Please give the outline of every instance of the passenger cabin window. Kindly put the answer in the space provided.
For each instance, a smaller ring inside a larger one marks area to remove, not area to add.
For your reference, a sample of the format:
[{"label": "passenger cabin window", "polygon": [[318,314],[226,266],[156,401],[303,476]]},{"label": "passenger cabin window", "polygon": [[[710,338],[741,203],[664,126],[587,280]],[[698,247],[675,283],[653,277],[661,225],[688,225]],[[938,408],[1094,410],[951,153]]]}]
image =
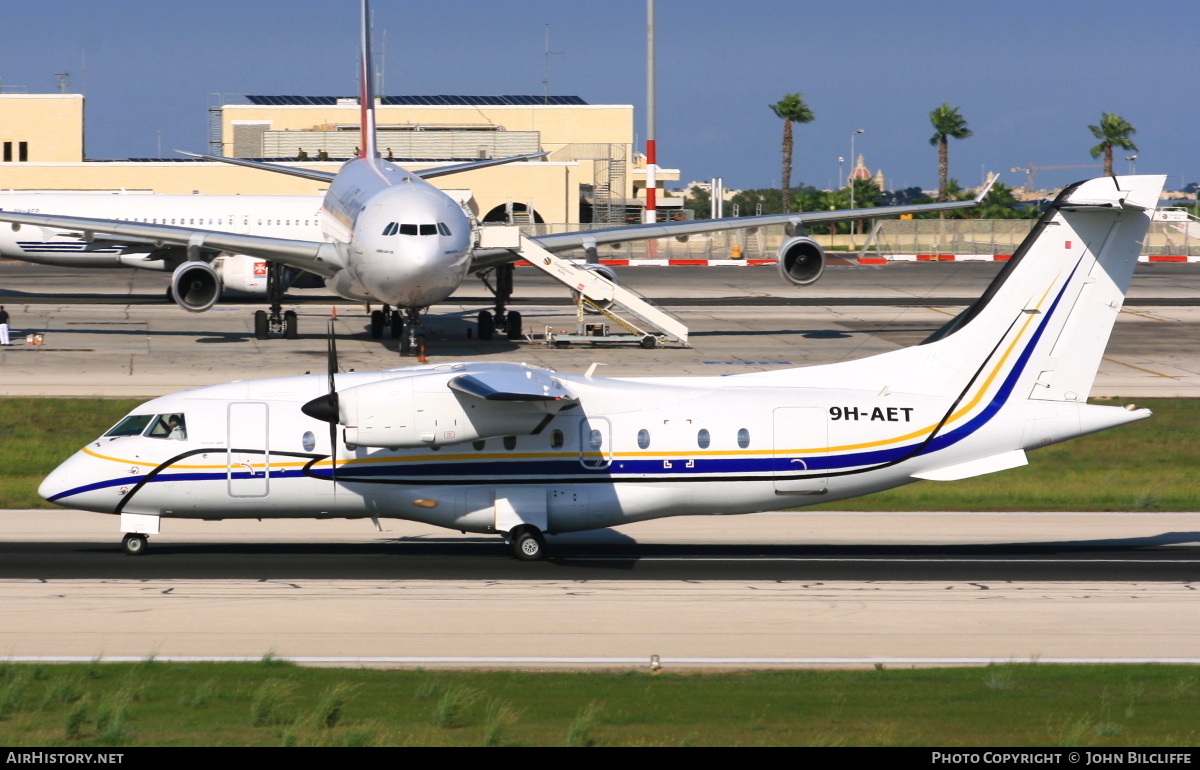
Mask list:
[{"label": "passenger cabin window", "polygon": [[742,428],[738,430],[737,437],[738,448],[747,449],[750,443],[750,435],[748,429]]},{"label": "passenger cabin window", "polygon": [[650,436],[649,431],[645,429],[640,429],[637,435],[637,442],[640,449],[648,449],[650,445]]},{"label": "passenger cabin window", "polygon": [[183,413],[159,415],[146,433],[146,437],[176,440],[186,440],[186,426]]},{"label": "passenger cabin window", "polygon": [[154,417],[154,415],[130,415],[123,419],[119,423],[103,435],[106,437],[128,436],[140,435]]},{"label": "passenger cabin window", "polygon": [[709,431],[706,429],[699,429],[697,436],[697,440],[699,448],[706,449],[710,446],[711,439]]},{"label": "passenger cabin window", "polygon": [[556,449],[562,448],[564,444],[564,436],[562,431],[557,429],[551,432],[551,443],[550,441],[551,448]]}]

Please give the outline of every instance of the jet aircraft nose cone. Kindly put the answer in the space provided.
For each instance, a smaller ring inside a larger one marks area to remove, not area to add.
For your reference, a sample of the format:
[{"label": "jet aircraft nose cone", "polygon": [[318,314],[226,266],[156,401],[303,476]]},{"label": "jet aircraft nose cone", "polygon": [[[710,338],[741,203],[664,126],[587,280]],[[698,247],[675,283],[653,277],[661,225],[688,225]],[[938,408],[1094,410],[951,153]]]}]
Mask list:
[{"label": "jet aircraft nose cone", "polygon": [[301,406],[301,411],[309,417],[329,423],[337,423],[339,419],[338,396],[336,392],[317,397]]}]

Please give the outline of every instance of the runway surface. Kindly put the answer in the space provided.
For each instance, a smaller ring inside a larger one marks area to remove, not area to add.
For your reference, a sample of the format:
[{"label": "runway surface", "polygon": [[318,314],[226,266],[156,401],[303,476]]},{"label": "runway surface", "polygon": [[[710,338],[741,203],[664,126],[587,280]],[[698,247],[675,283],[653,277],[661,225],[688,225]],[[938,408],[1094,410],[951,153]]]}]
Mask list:
[{"label": "runway surface", "polygon": [[[115,519],[92,513],[0,511],[0,656],[14,659],[227,657],[256,659],[269,652],[310,662],[344,665],[567,667],[648,665],[653,654],[670,668],[969,663],[1012,660],[1195,660],[1200,614],[1189,611],[1200,582],[1200,514],[776,514],[678,519],[551,539],[552,559],[539,565],[515,562],[502,542],[387,520],[381,533],[364,521],[171,522],[141,559],[120,555]],[[998,264],[911,264],[831,268],[818,285],[803,289],[782,284],[773,268],[623,268],[620,278],[683,317],[692,329],[692,348],[591,347],[556,350],[526,342],[481,342],[466,335],[487,298],[475,283],[429,314],[429,357],[434,363],[486,357],[581,372],[598,362],[604,375],[726,374],[851,359],[918,342],[982,292]],[[369,340],[364,309],[310,290],[288,300],[301,313],[301,339],[256,341],[251,332],[254,300],[230,301],[205,314],[186,314],[163,300],[166,276],[139,272],[72,271],[1,262],[0,294],[17,334],[43,333],[43,345],[0,349],[0,395],[154,395],[208,383],[324,370],[324,321],[335,308],[342,366],[361,370],[404,366],[392,340]],[[1199,395],[1200,270],[1191,265],[1140,265],[1092,394],[1126,397]],[[573,325],[574,313],[561,289],[528,269],[518,271],[516,303],[528,330]]]},{"label": "runway surface", "polygon": [[1188,611],[1200,581],[1200,514],[958,514],[796,513],[663,520],[551,540],[557,557],[541,565],[514,561],[498,540],[461,536],[413,523],[384,521],[384,533],[361,521],[169,522],[143,558],[123,556],[112,517],[64,511],[0,511],[0,606],[5,606],[0,652],[13,659],[219,657],[255,659],[269,653],[325,664],[514,667],[648,666],[652,654],[671,667],[725,667],[973,664],[1009,660],[1195,660],[1200,614]]}]

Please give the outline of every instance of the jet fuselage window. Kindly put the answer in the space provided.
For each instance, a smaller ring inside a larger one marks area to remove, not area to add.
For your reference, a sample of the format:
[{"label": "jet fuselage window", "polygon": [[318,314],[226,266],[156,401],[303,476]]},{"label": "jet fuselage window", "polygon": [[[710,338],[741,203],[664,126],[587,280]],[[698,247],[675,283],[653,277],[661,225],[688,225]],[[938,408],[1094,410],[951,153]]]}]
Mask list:
[{"label": "jet fuselage window", "polygon": [[110,437],[140,435],[154,417],[154,415],[129,415],[104,434],[105,437]]},{"label": "jet fuselage window", "polygon": [[159,415],[146,433],[146,437],[177,440],[186,440],[186,426],[183,413]]}]

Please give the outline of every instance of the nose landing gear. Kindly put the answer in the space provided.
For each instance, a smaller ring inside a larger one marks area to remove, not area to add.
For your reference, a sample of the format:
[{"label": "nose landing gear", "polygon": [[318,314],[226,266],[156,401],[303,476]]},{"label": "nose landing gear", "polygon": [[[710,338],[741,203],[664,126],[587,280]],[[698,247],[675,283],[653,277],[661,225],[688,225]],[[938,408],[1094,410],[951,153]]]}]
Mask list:
[{"label": "nose landing gear", "polygon": [[[502,264],[492,269],[481,271],[478,275],[484,284],[495,298],[494,311],[480,311],[477,321],[477,337],[484,342],[494,338],[497,331],[503,333],[508,340],[522,340],[522,318],[519,312],[506,310],[506,303],[512,297],[514,264]],[[494,273],[495,283],[491,283],[490,276]]]}]

